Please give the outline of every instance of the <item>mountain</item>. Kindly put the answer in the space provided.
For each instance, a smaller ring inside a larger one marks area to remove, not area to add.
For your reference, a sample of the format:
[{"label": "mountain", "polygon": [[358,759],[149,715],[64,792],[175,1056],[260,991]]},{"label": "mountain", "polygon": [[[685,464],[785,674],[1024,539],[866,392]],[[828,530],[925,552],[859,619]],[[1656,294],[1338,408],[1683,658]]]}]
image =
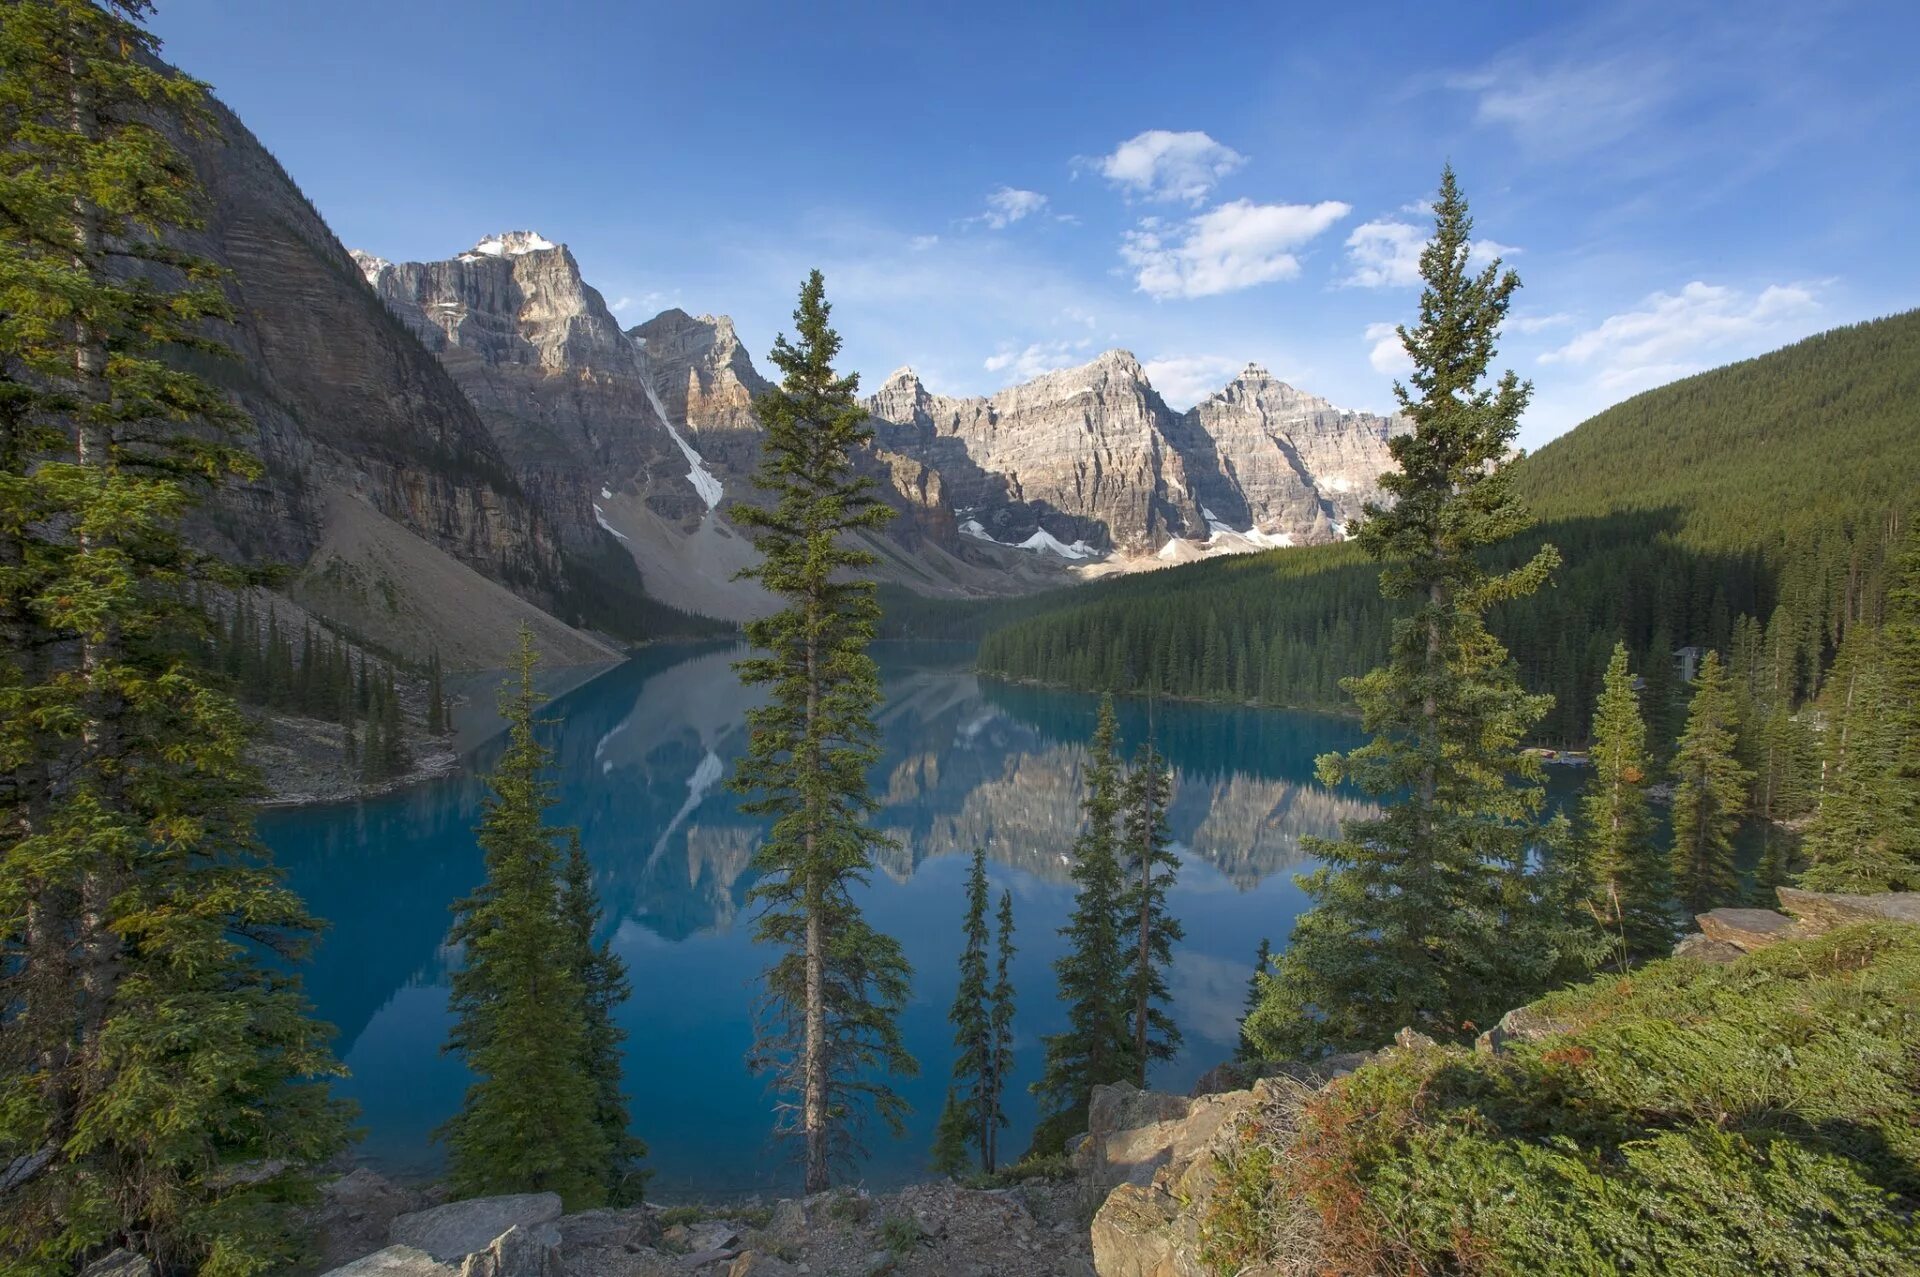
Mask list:
[{"label": "mountain", "polygon": [[1405,422],[1345,411],[1283,383],[1251,364],[1228,386],[1185,414],[1167,407],[1132,354],[1114,349],[1083,366],[1052,372],[989,397],[951,398],[932,394],[910,368],[895,372],[868,401],[883,447],[923,462],[940,474],[963,531],[973,538],[1087,562],[1110,553],[1119,567],[1153,566],[1221,553],[1338,540],[1368,499],[1378,498],[1377,476],[1392,465],[1385,443]]},{"label": "mountain", "polygon": [[[1555,697],[1537,737],[1548,744],[1584,741],[1598,680],[1616,638],[1628,643],[1638,672],[1691,644],[1729,652],[1742,616],[1788,643],[1798,691],[1811,692],[1850,625],[1880,607],[1890,540],[1920,510],[1920,448],[1915,446],[1914,405],[1920,402],[1920,310],[1827,333],[1784,349],[1645,392],[1599,414],[1515,466],[1515,486],[1539,520],[1536,528],[1493,552],[1498,562],[1517,563],[1544,541],[1555,544],[1565,560],[1546,591],[1496,607],[1489,621],[1516,658],[1528,687]],[[1379,662],[1400,606],[1378,594],[1378,569],[1349,545],[1330,545],[1184,567],[1155,577],[1105,581],[1028,602],[984,638],[978,655],[982,670],[1013,678],[1089,688],[1156,689],[1177,695],[1335,708],[1351,705],[1339,681]]]},{"label": "mountain", "polygon": [[232,558],[288,568],[287,590],[311,612],[364,641],[411,657],[437,650],[449,664],[486,667],[505,664],[520,624],[530,625],[550,661],[608,660],[615,648],[576,626],[607,628],[648,621],[648,601],[632,567],[571,553],[563,529],[516,469],[450,375],[365,287],[360,268],[278,163],[232,113],[215,103],[211,130],[171,132],[207,192],[204,228],[181,236],[181,246],[224,266],[236,318],[219,333],[238,357],[203,361],[202,371],[222,384],[250,416],[265,474],[256,482],[227,488],[197,518],[199,538]]}]

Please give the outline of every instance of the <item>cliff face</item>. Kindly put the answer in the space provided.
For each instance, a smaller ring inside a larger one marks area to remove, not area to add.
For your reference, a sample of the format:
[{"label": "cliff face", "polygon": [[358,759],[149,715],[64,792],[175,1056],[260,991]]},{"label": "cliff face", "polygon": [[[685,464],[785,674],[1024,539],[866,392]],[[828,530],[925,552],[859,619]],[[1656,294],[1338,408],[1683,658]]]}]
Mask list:
[{"label": "cliff face", "polygon": [[933,395],[909,368],[893,374],[868,401],[883,446],[922,462],[940,474],[963,531],[976,538],[1082,560],[1101,550],[1161,560],[1338,539],[1378,491],[1378,475],[1393,465],[1385,443],[1404,423],[1340,409],[1272,378],[1253,364],[1223,390],[1187,413],[1174,414],[1153,389],[1137,359],[1123,351],[1110,351],[1083,367],[1054,372],[989,397],[953,398]]},{"label": "cliff face", "polygon": [[[208,362],[203,371],[226,387],[253,420],[254,449],[267,468],[261,481],[226,489],[198,518],[198,536],[233,557],[301,568],[293,587],[322,615],[379,641],[467,652],[477,661],[506,655],[460,631],[466,596],[508,590],[542,609],[570,613],[584,577],[537,497],[521,484],[476,411],[438,362],[367,291],[357,265],[277,162],[231,113],[215,104],[214,131],[175,138],[207,191],[205,228],[181,237],[182,246],[225,266],[236,321],[219,332],[238,358]],[[462,592],[458,598],[417,598],[413,581],[394,579],[378,564],[339,557],[336,533],[343,510],[355,526],[379,526],[385,547],[417,563],[434,563],[436,579]],[[549,620],[542,627],[543,644],[559,657],[566,628]]]}]

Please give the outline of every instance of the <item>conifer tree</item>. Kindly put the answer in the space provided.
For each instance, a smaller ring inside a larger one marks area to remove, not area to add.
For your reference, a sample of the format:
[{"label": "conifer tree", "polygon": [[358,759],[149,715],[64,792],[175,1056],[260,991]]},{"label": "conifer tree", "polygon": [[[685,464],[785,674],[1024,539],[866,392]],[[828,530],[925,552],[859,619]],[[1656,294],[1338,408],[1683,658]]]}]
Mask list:
[{"label": "conifer tree", "polygon": [[1259,943],[1243,1009],[1242,1024],[1235,1057],[1241,1060],[1251,1059],[1255,1051],[1246,1034],[1245,1024],[1259,1005],[1263,997],[1265,981],[1270,971],[1271,957],[1271,946],[1269,938],[1263,937]]},{"label": "conifer tree", "polygon": [[1149,1062],[1173,1057],[1182,1036],[1166,1007],[1169,995],[1165,974],[1172,961],[1172,945],[1185,935],[1179,921],[1171,916],[1166,899],[1178,869],[1178,859],[1170,850],[1166,814],[1171,795],[1171,773],[1149,741],[1141,750],[1122,790],[1123,817],[1120,858],[1123,887],[1119,909],[1124,920],[1130,1028],[1130,1056],[1135,1086],[1146,1089]]},{"label": "conifer tree", "polygon": [[1382,567],[1381,591],[1414,601],[1413,613],[1395,621],[1387,664],[1346,683],[1374,740],[1356,751],[1321,758],[1320,775],[1328,785],[1348,780],[1391,803],[1380,818],[1348,822],[1341,839],[1310,844],[1323,866],[1301,880],[1315,906],[1301,917],[1247,1031],[1259,1053],[1280,1056],[1379,1045],[1405,1024],[1442,1037],[1457,1037],[1579,970],[1593,942],[1558,883],[1530,880],[1529,854],[1552,833],[1541,821],[1540,765],[1518,745],[1552,700],[1523,692],[1509,654],[1484,626],[1485,608],[1536,591],[1559,560],[1551,545],[1511,572],[1489,573],[1478,552],[1527,528],[1530,518],[1511,490],[1511,444],[1531,390],[1511,373],[1483,384],[1518,277],[1496,262],[1472,272],[1468,206],[1448,168],[1435,205],[1435,233],[1421,254],[1420,323],[1399,330],[1415,370],[1396,394],[1416,429],[1389,444],[1398,468],[1380,479],[1394,504],[1369,507],[1356,539]]},{"label": "conifer tree", "polygon": [[1593,908],[1621,964],[1633,958],[1663,954],[1673,943],[1672,884],[1669,863],[1656,845],[1644,788],[1650,766],[1645,744],[1646,728],[1633,686],[1624,642],[1615,644],[1593,719],[1589,754],[1590,772],[1580,809],[1579,838],[1594,890]]},{"label": "conifer tree", "polygon": [[428,672],[427,704],[425,718],[425,726],[429,735],[437,737],[445,734],[450,729],[447,720],[441,664],[437,652],[430,656]]},{"label": "conifer tree", "polygon": [[[314,1166],[344,1146],[345,1114],[316,1080],[339,1071],[294,979],[279,958],[297,958],[315,925],[273,870],[252,831],[244,719],[189,658],[210,627],[195,598],[201,581],[232,586],[241,576],[192,552],[179,527],[208,486],[259,468],[233,440],[246,423],[213,383],[190,369],[222,354],[205,325],[231,316],[215,267],[177,248],[179,233],[199,225],[202,192],[157,121],[206,127],[205,86],[161,67],[140,0],[17,0],[0,17],[0,608],[8,640],[0,656],[0,1262],[9,1274],[71,1273],[97,1253],[126,1245],[170,1272],[244,1275],[291,1263],[299,1240],[284,1209]],[[241,1162],[263,1173],[231,1176]]]},{"label": "conifer tree", "polygon": [[934,1173],[951,1178],[957,1178],[967,1171],[969,1143],[975,1132],[966,1104],[959,1094],[957,1087],[949,1086],[936,1126],[935,1139],[930,1153],[929,1166]]},{"label": "conifer tree", "polygon": [[766,434],[756,484],[773,498],[772,506],[736,506],[735,517],[748,529],[762,561],[747,573],[785,604],[775,615],[748,623],[747,638],[762,653],[737,664],[744,682],[770,689],[770,702],[749,712],[749,743],[730,784],[748,797],[742,810],[771,817],[772,829],[756,853],[757,938],[781,954],[766,974],[753,1064],[773,1075],[783,1096],[779,1130],[800,1137],[806,1192],[828,1188],[834,1161],[858,1152],[859,1123],[869,1111],[899,1135],[906,1106],[881,1074],[909,1075],[917,1069],[901,1038],[897,1019],[908,995],[910,970],[899,944],[869,925],[851,895],[888,841],[867,823],[875,806],[865,774],[879,756],[873,713],[881,698],[877,668],[868,650],[879,617],[873,582],[860,574],[876,560],[849,538],[879,527],[892,513],[874,497],[872,480],[854,473],[851,456],[870,439],[866,413],[856,398],[857,377],[833,370],[841,339],[832,327],[821,274],[814,270],[802,288],[794,316],[797,339],[777,338],[772,355],[783,381],[754,402]]},{"label": "conifer tree", "polygon": [[1116,752],[1117,723],[1111,695],[1103,697],[1089,751],[1083,807],[1083,828],[1075,844],[1071,872],[1078,889],[1069,923],[1060,930],[1068,949],[1055,963],[1060,998],[1067,1006],[1067,1029],[1046,1038],[1043,1077],[1032,1086],[1050,1114],[1045,1129],[1062,1137],[1080,1128],[1093,1087],[1133,1076],[1128,1011],[1130,1003],[1121,908],[1124,889],[1117,845],[1122,783]]},{"label": "conifer tree", "polygon": [[[947,1105],[965,1132],[962,1143],[976,1149],[982,1170],[991,1174],[994,1134],[1007,1122],[998,1105],[999,1053],[994,1013],[994,989],[988,984],[989,895],[984,848],[975,848],[968,876],[959,980],[949,1017],[955,1031],[953,1044],[958,1048]],[[945,1136],[947,1117],[943,1112],[940,1132]]]},{"label": "conifer tree", "polygon": [[537,738],[535,713],[542,698],[532,683],[536,656],[530,631],[521,630],[516,678],[502,686],[499,703],[509,742],[489,778],[479,837],[486,865],[486,880],[473,894],[456,903],[451,939],[463,947],[463,964],[453,975],[450,1003],[456,1018],[448,1043],[475,1075],[460,1111],[440,1130],[449,1147],[448,1180],[457,1196],[553,1191],[570,1211],[599,1206],[608,1199],[608,1170],[614,1160],[599,1111],[602,1080],[587,1068],[594,1051],[589,1021],[587,983],[578,967],[579,941],[563,909],[559,841],[571,833],[545,824],[545,812],[556,803],[546,773],[551,753]]},{"label": "conifer tree", "polygon": [[563,876],[561,912],[572,946],[572,964],[581,975],[586,1023],[582,1068],[594,1088],[594,1119],[603,1137],[608,1157],[602,1176],[610,1204],[625,1206],[642,1200],[647,1174],[636,1165],[648,1155],[646,1143],[631,1133],[631,1119],[624,1090],[621,1045],[627,1036],[614,1020],[617,1009],[632,993],[624,961],[605,943],[594,940],[601,921],[601,908],[591,880],[591,868],[576,832],[568,831],[568,852]]},{"label": "conifer tree", "polygon": [[995,978],[989,1001],[989,1016],[992,1038],[992,1085],[989,1093],[992,1109],[1000,1118],[985,1128],[987,1139],[982,1162],[989,1175],[997,1169],[999,1158],[998,1134],[1000,1126],[1007,1125],[1004,1110],[1005,1086],[1013,1074],[1013,1025],[1015,1013],[1015,992],[1011,977],[1011,962],[1016,950],[1013,940],[1014,917],[1010,890],[1003,890],[997,914],[996,961]]},{"label": "conifer tree", "polygon": [[1708,651],[1699,666],[1686,724],[1670,765],[1675,787],[1672,808],[1672,871],[1679,899],[1690,912],[1698,913],[1727,902],[1735,893],[1734,838],[1744,811],[1751,776],[1735,758],[1735,701],[1717,652]]}]

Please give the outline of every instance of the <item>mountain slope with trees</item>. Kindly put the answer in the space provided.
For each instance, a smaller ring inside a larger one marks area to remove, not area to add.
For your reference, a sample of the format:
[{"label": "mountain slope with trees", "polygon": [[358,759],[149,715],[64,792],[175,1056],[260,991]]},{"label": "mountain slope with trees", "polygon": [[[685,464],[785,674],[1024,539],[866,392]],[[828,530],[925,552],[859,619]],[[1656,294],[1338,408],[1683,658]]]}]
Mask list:
[{"label": "mountain slope with trees", "polygon": [[[1744,616],[1756,630],[1778,622],[1793,703],[1810,696],[1854,622],[1876,618],[1884,595],[1888,551],[1920,493],[1920,449],[1911,446],[1920,388],[1920,310],[1831,331],[1793,346],[1644,393],[1598,415],[1513,467],[1515,492],[1536,514],[1536,528],[1487,552],[1491,568],[1517,566],[1547,542],[1559,547],[1565,564],[1548,591],[1494,608],[1490,628],[1516,655],[1526,687],[1557,698],[1534,738],[1549,743],[1582,743],[1614,641],[1624,641],[1649,678],[1648,717],[1677,730],[1682,707],[1650,652],[1694,645],[1731,652]],[[988,633],[978,656],[983,673],[1073,686],[1324,708],[1344,707],[1339,681],[1374,665],[1384,653],[1395,606],[1377,595],[1375,575],[1352,544],[1278,551],[1094,585]]]}]

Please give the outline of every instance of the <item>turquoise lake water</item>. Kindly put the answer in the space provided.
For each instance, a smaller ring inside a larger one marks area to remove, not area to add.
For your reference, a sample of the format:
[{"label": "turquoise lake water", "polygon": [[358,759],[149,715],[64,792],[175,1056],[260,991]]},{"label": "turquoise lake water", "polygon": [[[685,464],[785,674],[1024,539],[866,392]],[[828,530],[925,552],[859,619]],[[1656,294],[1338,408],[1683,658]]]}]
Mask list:
[{"label": "turquoise lake water", "polygon": [[[635,992],[621,1012],[635,1131],[651,1144],[652,1195],[663,1200],[744,1195],[792,1187],[785,1151],[772,1145],[766,1085],[745,1068],[756,976],[768,959],[751,941],[750,859],[762,826],[739,811],[724,782],[744,744],[743,712],[751,702],[732,674],[733,648],[652,649],[547,705],[562,800],[552,818],[581,828],[614,947],[626,959]],[[877,1188],[921,1178],[954,1053],[946,1013],[953,995],[967,851],[986,847],[995,894],[1009,887],[1015,898],[1018,1072],[1005,1148],[1023,1149],[1038,1113],[1025,1088],[1040,1072],[1040,1037],[1061,1027],[1051,968],[1072,896],[1065,855],[1079,826],[1080,775],[1097,702],[1091,697],[982,682],[969,673],[970,648],[892,643],[881,648],[886,701],[879,717],[886,753],[873,774],[881,827],[900,844],[860,897],[874,923],[900,939],[916,973],[903,1031],[922,1073],[900,1084],[915,1111],[905,1140],[874,1129],[858,1179]],[[432,1174],[441,1156],[429,1133],[457,1108],[467,1080],[460,1062],[445,1055],[449,905],[479,882],[483,865],[472,835],[484,787],[472,772],[371,802],[268,812],[260,828],[296,888],[331,926],[304,979],[321,1016],[339,1028],[336,1049],[353,1074],[339,1089],[362,1106],[363,1159],[391,1173]],[[1325,790],[1311,776],[1316,754],[1358,743],[1356,722],[1314,715],[1163,703],[1154,708],[1154,736],[1176,772],[1170,824],[1182,864],[1172,906],[1186,927],[1170,981],[1185,1048],[1150,1080],[1180,1090],[1232,1052],[1254,952],[1262,936],[1282,944],[1303,899],[1291,876],[1307,865],[1299,841],[1373,809],[1361,795]],[[1121,702],[1121,727],[1129,752],[1148,732],[1146,704]],[[498,745],[480,745],[471,762],[484,770]],[[462,706],[462,721],[479,721],[485,705]]]}]

